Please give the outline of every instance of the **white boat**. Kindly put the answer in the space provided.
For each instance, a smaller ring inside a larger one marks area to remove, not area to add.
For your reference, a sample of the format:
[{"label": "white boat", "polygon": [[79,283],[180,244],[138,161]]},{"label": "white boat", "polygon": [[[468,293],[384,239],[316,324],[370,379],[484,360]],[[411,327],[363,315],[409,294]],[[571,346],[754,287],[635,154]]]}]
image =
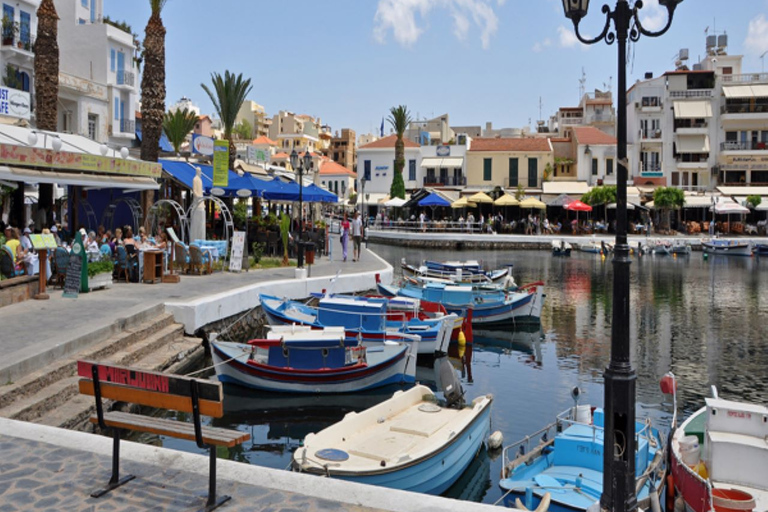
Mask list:
[{"label": "white boat", "polygon": [[563,240],[553,240],[551,243],[553,256],[570,256],[572,249],[571,244]]},{"label": "white boat", "polygon": [[426,386],[418,385],[407,391],[398,391],[390,399],[360,413],[349,413],[339,422],[315,434],[309,434],[304,440],[303,447],[294,452],[292,465],[294,470],[356,482],[431,494],[441,494],[459,478],[475,457],[489,432],[492,397],[488,395],[476,398],[469,406],[454,408],[440,405],[432,391]]},{"label": "white boat", "polygon": [[706,405],[694,413],[674,431],[671,441],[671,472],[676,494],[675,510],[691,512],[705,512],[730,510],[747,511],[768,511],[768,408],[762,405],[719,399],[713,386],[713,398],[705,398]]},{"label": "white boat", "polygon": [[713,239],[702,241],[702,248],[705,253],[719,255],[744,256],[752,256],[752,247],[751,242],[739,240]]}]

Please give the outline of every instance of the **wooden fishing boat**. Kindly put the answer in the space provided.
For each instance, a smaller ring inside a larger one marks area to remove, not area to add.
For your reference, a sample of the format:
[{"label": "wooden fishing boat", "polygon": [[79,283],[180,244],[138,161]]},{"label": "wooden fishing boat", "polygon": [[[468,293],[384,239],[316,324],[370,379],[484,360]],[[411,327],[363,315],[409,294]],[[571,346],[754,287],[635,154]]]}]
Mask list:
[{"label": "wooden fishing boat", "polygon": [[551,243],[553,256],[566,256],[566,257],[571,255],[572,248],[571,244],[563,240],[553,240]]},{"label": "wooden fishing boat", "polygon": [[486,271],[479,262],[472,260],[463,262],[457,261],[438,262],[426,260],[420,265],[411,265],[403,258],[401,261],[401,266],[404,275],[409,276],[447,279],[454,282],[467,283],[481,283],[500,282],[510,275],[511,264],[504,268]]},{"label": "wooden fishing boat", "polygon": [[465,408],[461,402],[455,407],[440,404],[435,395],[428,387],[419,385],[407,391],[398,391],[388,400],[360,413],[349,413],[339,422],[317,433],[306,436],[302,447],[294,452],[292,465],[294,470],[351,481],[429,494],[442,494],[456,481],[475,458],[489,432],[492,396],[480,396]]},{"label": "wooden fishing boat", "polygon": [[742,256],[751,256],[752,252],[752,247],[750,241],[718,239],[702,240],[702,248],[705,253],[717,255]]},{"label": "wooden fishing boat", "polygon": [[262,390],[292,393],[349,393],[394,384],[406,384],[415,382],[416,353],[414,345],[387,341],[375,347],[365,347],[346,339],[344,328],[334,327],[319,330],[306,326],[281,326],[272,328],[265,339],[258,339],[245,343],[239,343],[215,340],[211,341],[211,350],[217,376],[220,381]]}]

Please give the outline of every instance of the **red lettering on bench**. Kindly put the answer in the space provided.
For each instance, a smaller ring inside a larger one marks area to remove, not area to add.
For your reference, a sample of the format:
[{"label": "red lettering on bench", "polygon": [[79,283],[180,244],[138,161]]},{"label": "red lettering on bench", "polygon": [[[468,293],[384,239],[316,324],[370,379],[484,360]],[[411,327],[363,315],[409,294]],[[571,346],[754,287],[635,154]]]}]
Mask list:
[{"label": "red lettering on bench", "polygon": [[[132,371],[126,369],[105,365],[98,365],[98,375],[100,381],[129,386],[150,391],[155,391],[165,393],[169,393],[170,388],[168,376],[154,374],[150,372]],[[78,375],[89,380],[92,376],[92,365],[87,363],[78,362]]]}]

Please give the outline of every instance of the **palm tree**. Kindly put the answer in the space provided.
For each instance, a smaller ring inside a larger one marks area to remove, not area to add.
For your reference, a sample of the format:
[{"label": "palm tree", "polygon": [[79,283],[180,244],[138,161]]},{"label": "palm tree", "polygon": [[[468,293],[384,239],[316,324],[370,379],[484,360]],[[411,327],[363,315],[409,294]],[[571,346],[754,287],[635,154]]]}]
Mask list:
[{"label": "palm tree", "polygon": [[401,105],[390,109],[390,115],[387,120],[395,131],[397,138],[395,146],[395,170],[389,196],[393,198],[397,197],[405,199],[405,187],[402,175],[405,163],[404,145],[403,136],[408,126],[412,120],[406,105]]},{"label": "palm tree", "polygon": [[211,73],[213,93],[205,83],[200,85],[208,95],[212,102],[215,110],[221,120],[224,131],[224,138],[229,141],[229,167],[233,168],[236,155],[236,149],[232,136],[238,113],[246,97],[252,89],[251,79],[244,79],[242,74],[235,75],[227,70],[223,77],[217,73]]},{"label": "palm tree", "polygon": [[150,0],[151,14],[145,29],[144,50],[144,71],[142,76],[141,89],[142,142],[141,149],[141,160],[157,162],[159,150],[159,143],[162,131],[165,112],[165,98],[166,94],[165,77],[165,40],[166,30],[160,16],[167,0]]},{"label": "palm tree", "polygon": [[[38,129],[49,131],[56,131],[58,122],[57,107],[58,101],[59,49],[57,41],[57,25],[59,18],[57,14],[53,0],[43,0],[37,11],[38,22],[37,37],[34,46],[35,99],[36,103],[35,115]],[[53,206],[53,184],[41,184],[39,190],[39,206],[46,208],[49,212]]]},{"label": "palm tree", "polygon": [[661,227],[667,231],[669,228],[669,214],[670,210],[682,208],[685,202],[685,198],[683,190],[675,187],[660,187],[655,189],[653,197],[655,208],[661,210],[663,216],[662,217]]},{"label": "palm tree", "polygon": [[163,130],[174,148],[175,153],[178,155],[182,144],[185,140],[187,136],[194,128],[198,120],[198,114],[185,108],[183,110],[179,109],[173,112],[169,111],[165,115],[163,123]]}]

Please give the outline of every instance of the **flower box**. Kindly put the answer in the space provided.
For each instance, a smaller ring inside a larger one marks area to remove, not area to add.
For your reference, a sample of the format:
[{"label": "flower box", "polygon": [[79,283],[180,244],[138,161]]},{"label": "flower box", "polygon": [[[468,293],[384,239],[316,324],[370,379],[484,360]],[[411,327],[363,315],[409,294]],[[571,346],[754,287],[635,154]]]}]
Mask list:
[{"label": "flower box", "polygon": [[88,278],[88,286],[90,290],[94,290],[104,288],[111,288],[113,282],[113,278],[111,273],[100,273]]}]

